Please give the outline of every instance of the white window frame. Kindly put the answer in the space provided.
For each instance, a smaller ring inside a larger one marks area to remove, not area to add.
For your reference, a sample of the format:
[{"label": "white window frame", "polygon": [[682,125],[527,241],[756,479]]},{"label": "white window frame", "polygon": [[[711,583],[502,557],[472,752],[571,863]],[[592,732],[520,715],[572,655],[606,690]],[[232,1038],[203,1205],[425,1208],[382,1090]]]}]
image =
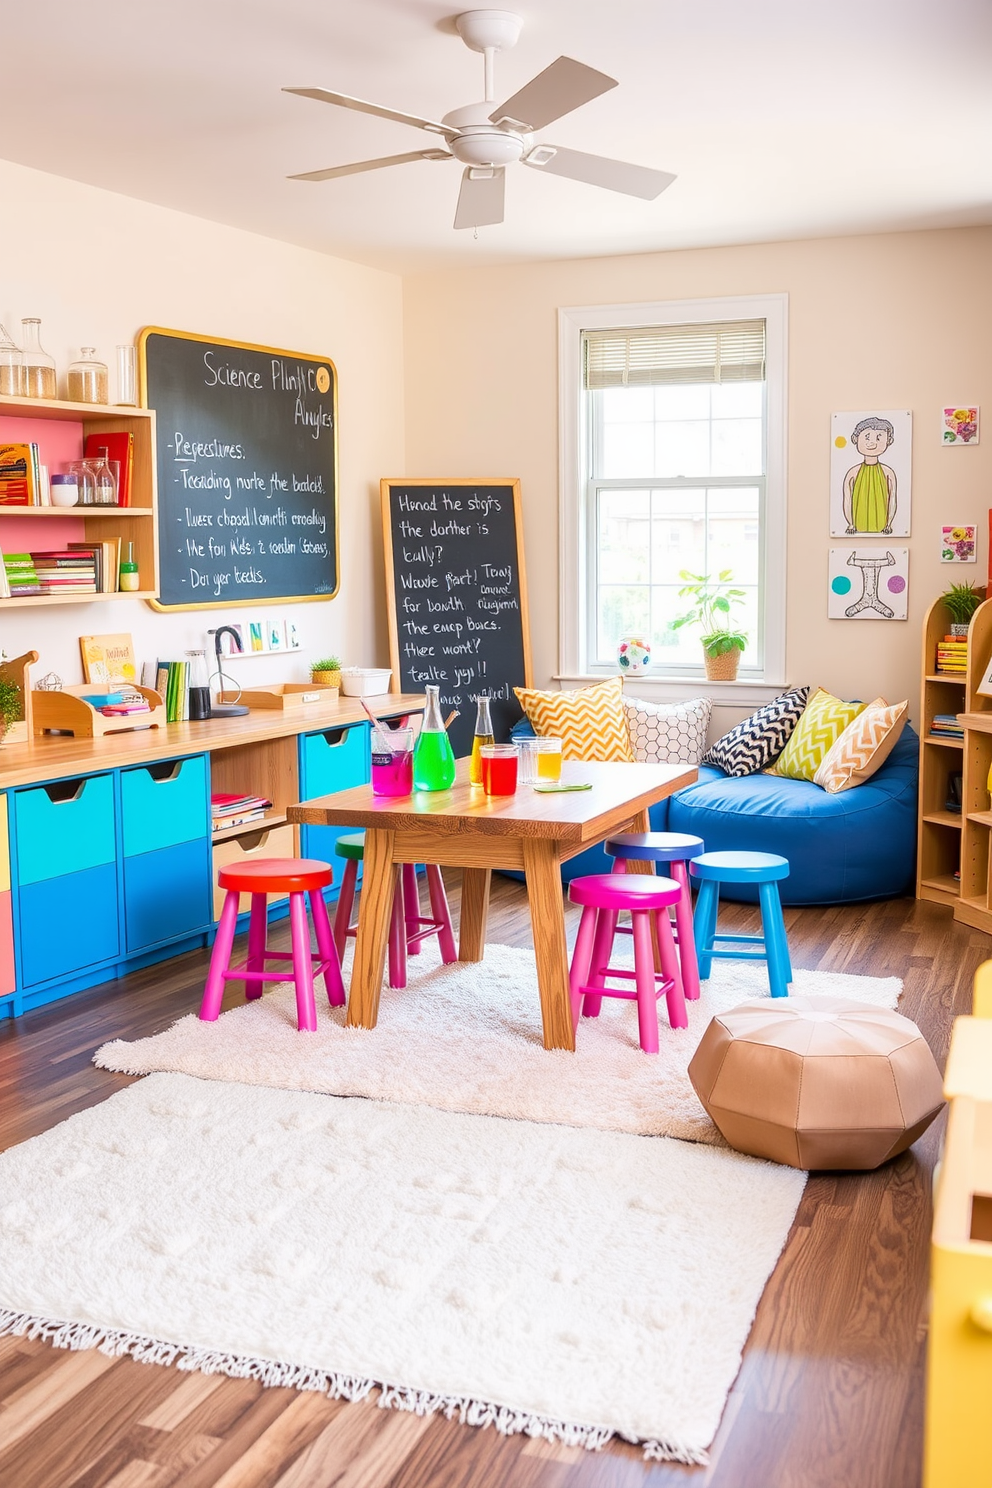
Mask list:
[{"label": "white window frame", "polygon": [[764,629],[764,665],[762,674],[730,683],[706,682],[701,661],[698,671],[658,672],[637,679],[636,691],[646,697],[677,698],[705,691],[728,703],[756,704],[774,695],[786,681],[787,452],[786,445],[788,295],[778,294],[559,308],[559,488],[560,550],[559,681],[568,686],[610,675],[610,668],[592,668],[586,655],[587,615],[590,596],[584,461],[585,437],[581,342],[583,331],[763,319],[766,323],[766,470],[761,562]]}]

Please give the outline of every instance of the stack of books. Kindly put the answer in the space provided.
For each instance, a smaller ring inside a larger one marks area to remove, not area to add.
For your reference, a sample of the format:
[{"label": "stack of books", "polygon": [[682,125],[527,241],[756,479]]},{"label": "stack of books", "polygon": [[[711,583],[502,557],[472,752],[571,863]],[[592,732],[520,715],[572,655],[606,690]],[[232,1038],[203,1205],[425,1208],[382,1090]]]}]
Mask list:
[{"label": "stack of books", "polygon": [[163,662],[159,661],[156,665],[155,689],[165,701],[167,722],[182,722],[189,720],[189,662]]},{"label": "stack of books", "polygon": [[75,544],[71,549],[34,552],[30,554],[42,594],[85,594],[98,592],[96,552],[92,547],[86,548]]},{"label": "stack of books", "polygon": [[216,831],[239,825],[261,820],[272,807],[272,802],[257,795],[221,793],[213,793],[211,797],[212,829]]},{"label": "stack of books", "polygon": [[956,714],[935,714],[930,727],[930,733],[934,736],[946,738],[963,739],[964,733]]},{"label": "stack of books", "polygon": [[957,675],[965,675],[967,668],[967,637],[946,636],[937,642],[936,655],[936,669],[938,673]]},{"label": "stack of books", "polygon": [[5,580],[6,597],[16,597],[36,594],[40,595],[43,591],[30,553],[3,554],[3,565]]}]

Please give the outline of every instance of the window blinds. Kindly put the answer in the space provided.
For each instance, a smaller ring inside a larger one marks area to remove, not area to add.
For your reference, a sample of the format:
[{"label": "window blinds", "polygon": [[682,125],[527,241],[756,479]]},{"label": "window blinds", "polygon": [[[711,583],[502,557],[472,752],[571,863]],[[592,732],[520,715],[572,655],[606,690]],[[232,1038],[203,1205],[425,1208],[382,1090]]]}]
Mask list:
[{"label": "window blinds", "polygon": [[583,332],[583,386],[588,390],[622,386],[763,381],[765,377],[765,320],[755,320]]}]

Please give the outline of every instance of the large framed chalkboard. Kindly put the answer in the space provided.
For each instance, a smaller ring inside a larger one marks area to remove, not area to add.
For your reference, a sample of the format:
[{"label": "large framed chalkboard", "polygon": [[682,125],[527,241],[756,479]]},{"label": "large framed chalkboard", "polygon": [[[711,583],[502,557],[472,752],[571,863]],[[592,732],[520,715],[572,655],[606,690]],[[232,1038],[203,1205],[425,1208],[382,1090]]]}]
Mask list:
[{"label": "large framed chalkboard", "polygon": [[326,358],[152,327],[142,331],[138,343],[142,403],[156,410],[160,569],[157,609],[166,610],[334,598],[339,585],[337,502],[337,378],[333,363]]},{"label": "large framed chalkboard", "polygon": [[519,480],[470,480],[400,479],[381,481],[391,660],[397,690],[419,692],[427,683],[438,683],[445,713],[456,707],[460,715],[448,729],[456,757],[470,753],[476,713],[475,697],[489,694],[496,741],[504,741],[521,713],[512,688],[532,683]]}]

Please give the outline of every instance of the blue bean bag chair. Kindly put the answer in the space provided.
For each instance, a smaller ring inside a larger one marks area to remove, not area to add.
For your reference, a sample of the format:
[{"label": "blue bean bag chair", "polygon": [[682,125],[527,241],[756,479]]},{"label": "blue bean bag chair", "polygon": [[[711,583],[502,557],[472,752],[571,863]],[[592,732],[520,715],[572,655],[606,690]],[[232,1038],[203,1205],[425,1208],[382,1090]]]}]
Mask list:
[{"label": "blue bean bag chair", "polygon": [[[784,905],[824,905],[899,896],[912,891],[915,877],[919,740],[908,723],[894,749],[879,771],[864,784],[834,795],[811,783],[762,774],[731,778],[715,767],[700,765],[698,782],[651,809],[651,829],[694,833],[702,838],[708,851],[749,850],[780,854],[790,861],[790,876],[779,884]],[[562,866],[563,881],[586,874],[609,871],[613,864],[600,846],[577,855]],[[755,903],[757,891],[741,885],[728,885],[722,897]]]}]

